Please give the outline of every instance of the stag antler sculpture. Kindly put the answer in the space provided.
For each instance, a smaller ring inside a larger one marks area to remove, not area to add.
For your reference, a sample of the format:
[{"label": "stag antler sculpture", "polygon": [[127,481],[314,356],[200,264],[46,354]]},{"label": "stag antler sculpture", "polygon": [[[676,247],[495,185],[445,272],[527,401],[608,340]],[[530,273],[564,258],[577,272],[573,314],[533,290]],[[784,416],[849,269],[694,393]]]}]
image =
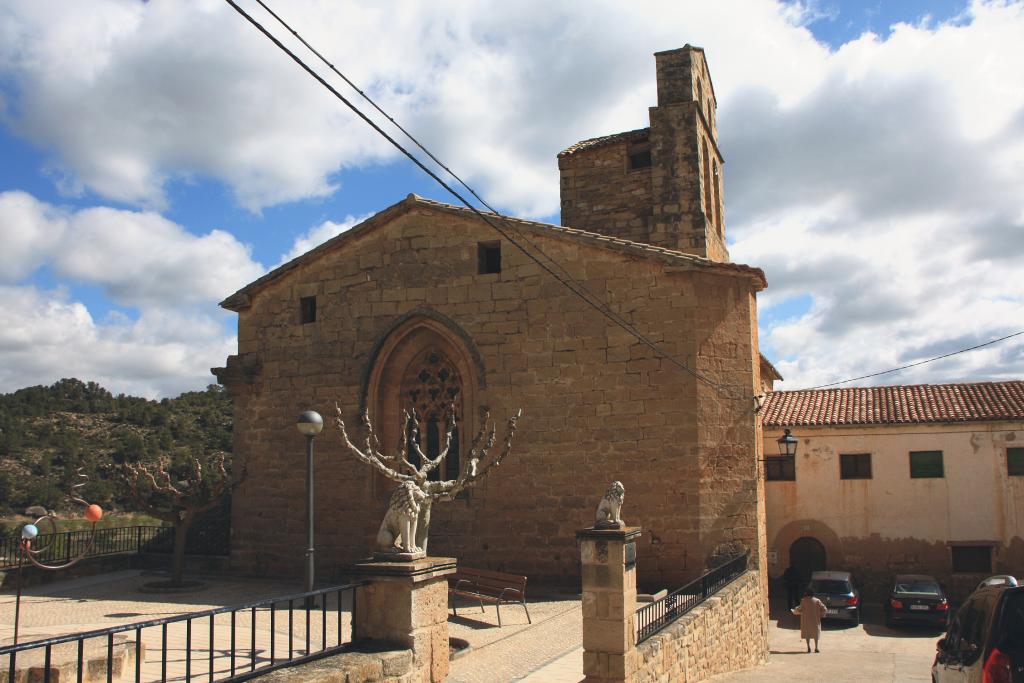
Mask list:
[{"label": "stag antler sculpture", "polygon": [[[492,457],[490,453],[496,442],[496,425],[490,422],[488,413],[484,411],[481,428],[471,442],[467,458],[461,464],[457,479],[434,481],[429,479],[430,474],[444,463],[451,448],[456,422],[454,411],[449,409],[445,415],[446,427],[444,440],[437,456],[430,458],[420,447],[416,422],[408,411],[403,410],[399,441],[393,456],[382,452],[368,412],[364,410],[360,418],[367,435],[362,450],[354,444],[347,433],[341,408],[336,404],[336,422],[344,444],[360,460],[399,485],[393,496],[377,537],[378,550],[384,553],[417,556],[426,553],[432,503],[439,500],[452,500],[460,493],[475,486],[509,455],[521,410],[509,418],[502,450]],[[420,459],[418,467],[409,460],[410,451]]]}]

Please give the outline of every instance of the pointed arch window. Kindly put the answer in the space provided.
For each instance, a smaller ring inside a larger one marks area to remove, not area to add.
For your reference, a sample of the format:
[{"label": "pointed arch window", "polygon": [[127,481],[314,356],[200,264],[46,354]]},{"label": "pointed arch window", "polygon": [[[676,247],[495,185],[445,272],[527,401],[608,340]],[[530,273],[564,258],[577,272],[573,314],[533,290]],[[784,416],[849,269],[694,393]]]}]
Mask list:
[{"label": "pointed arch window", "polygon": [[[415,426],[420,448],[430,459],[435,457],[443,450],[447,415],[451,409],[459,422],[463,414],[463,388],[462,379],[454,363],[439,349],[431,347],[414,357],[404,375],[399,396],[400,407],[412,412],[408,429],[410,441],[407,445],[410,463],[419,466],[419,459],[412,447],[413,431],[411,427]],[[458,425],[453,432],[452,443],[444,464],[431,472],[430,478],[434,480],[458,478],[460,462],[460,437]]]}]

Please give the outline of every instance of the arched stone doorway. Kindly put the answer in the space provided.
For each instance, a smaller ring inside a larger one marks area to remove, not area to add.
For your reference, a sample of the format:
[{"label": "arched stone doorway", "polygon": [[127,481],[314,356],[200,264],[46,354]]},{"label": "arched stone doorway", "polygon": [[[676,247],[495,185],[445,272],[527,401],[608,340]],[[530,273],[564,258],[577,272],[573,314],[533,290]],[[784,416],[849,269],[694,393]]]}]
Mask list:
[{"label": "arched stone doorway", "polygon": [[827,566],[827,557],[824,545],[814,537],[802,536],[792,543],[789,550],[789,562],[799,573],[802,583],[809,581],[812,572],[825,570]]}]

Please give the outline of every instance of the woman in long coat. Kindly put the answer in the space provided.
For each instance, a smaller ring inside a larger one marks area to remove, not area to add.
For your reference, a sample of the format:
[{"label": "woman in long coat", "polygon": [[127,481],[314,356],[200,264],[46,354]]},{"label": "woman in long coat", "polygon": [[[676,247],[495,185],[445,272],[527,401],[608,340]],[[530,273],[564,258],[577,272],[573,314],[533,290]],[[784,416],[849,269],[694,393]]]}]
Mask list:
[{"label": "woman in long coat", "polygon": [[810,640],[814,639],[814,652],[819,652],[818,643],[821,633],[821,620],[827,612],[826,606],[808,589],[804,594],[799,606],[791,610],[793,614],[800,616],[801,636],[807,642],[807,652],[811,652]]}]

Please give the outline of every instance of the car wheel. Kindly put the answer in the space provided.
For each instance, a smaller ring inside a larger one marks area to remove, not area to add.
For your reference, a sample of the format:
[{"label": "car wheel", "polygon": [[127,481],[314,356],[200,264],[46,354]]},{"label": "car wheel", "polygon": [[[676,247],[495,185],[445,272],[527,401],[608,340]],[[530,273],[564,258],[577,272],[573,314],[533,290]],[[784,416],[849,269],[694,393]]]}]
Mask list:
[{"label": "car wheel", "polygon": [[858,608],[854,613],[854,617],[853,621],[854,625],[859,625],[860,623],[860,612]]},{"label": "car wheel", "polygon": [[887,616],[885,620],[885,625],[886,627],[891,629],[895,628],[895,623],[892,618]]}]

